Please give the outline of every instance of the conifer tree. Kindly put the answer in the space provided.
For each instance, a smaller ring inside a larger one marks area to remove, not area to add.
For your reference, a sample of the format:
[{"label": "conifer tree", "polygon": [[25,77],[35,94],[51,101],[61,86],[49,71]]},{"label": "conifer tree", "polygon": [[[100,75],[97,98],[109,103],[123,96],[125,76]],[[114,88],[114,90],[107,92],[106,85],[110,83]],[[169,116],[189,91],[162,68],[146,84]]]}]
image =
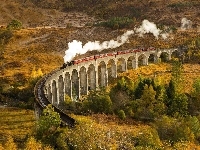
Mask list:
[{"label": "conifer tree", "polygon": [[140,99],[136,100],[135,106],[136,105],[135,115],[137,118],[144,119],[153,119],[158,116],[162,114],[160,113],[163,113],[165,108],[164,103],[161,101],[157,101],[155,97],[156,95],[156,91],[154,91],[153,87],[151,84],[148,88],[148,85],[145,85],[144,88],[143,93]]},{"label": "conifer tree", "polygon": [[172,60],[172,70],[171,68],[172,72],[171,73],[172,79],[171,79],[174,85],[175,91],[175,95],[181,94],[183,91],[183,87],[184,79],[182,75],[183,71],[183,67],[182,63],[178,60],[174,60],[173,62]]}]

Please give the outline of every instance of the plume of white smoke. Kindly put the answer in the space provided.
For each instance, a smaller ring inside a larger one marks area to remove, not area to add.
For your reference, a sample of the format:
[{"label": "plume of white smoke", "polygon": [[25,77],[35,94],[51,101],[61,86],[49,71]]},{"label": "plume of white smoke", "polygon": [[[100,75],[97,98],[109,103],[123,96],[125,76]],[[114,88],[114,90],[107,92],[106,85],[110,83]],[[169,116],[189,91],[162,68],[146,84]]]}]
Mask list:
[{"label": "plume of white smoke", "polygon": [[192,26],[192,21],[187,19],[188,18],[182,18],[181,23],[181,29],[186,30],[186,29],[190,29]]},{"label": "plume of white smoke", "polygon": [[142,25],[138,28],[134,29],[137,31],[135,32],[139,34],[139,36],[143,37],[143,35],[147,33],[152,33],[158,40],[159,33],[160,35],[161,30],[157,28],[157,27],[154,23],[150,22],[147,20],[143,20]]},{"label": "plume of white smoke", "polygon": [[[72,60],[75,56],[77,54],[83,54],[87,52],[88,51],[98,50],[99,51],[106,49],[119,47],[120,46],[127,42],[130,36],[130,35],[134,34],[134,31],[132,30],[128,30],[130,31],[126,31],[123,35],[117,37],[117,40],[115,40],[105,41],[101,43],[98,41],[90,42],[92,41],[87,42],[84,46],[82,46],[82,42],[74,40],[73,41],[68,43],[68,50],[65,51],[64,62],[68,62]],[[168,33],[161,33],[162,31],[152,22],[147,21],[149,20],[144,20],[139,28],[135,28],[135,32],[139,34],[139,36],[142,36],[147,33],[152,33],[156,38],[157,40],[159,37],[160,34],[162,38],[165,39],[168,37]]]},{"label": "plume of white smoke", "polygon": [[98,41],[90,42],[92,41],[87,42],[84,46],[82,46],[82,42],[74,40],[73,41],[68,43],[68,50],[65,51],[64,62],[70,61],[74,58],[76,54],[83,54],[87,52],[87,51],[91,51],[96,50],[100,51],[105,49],[114,48],[118,47],[122,45],[126,42],[128,41],[130,35],[134,34],[134,32],[133,30],[129,30],[122,35],[117,37],[117,40],[115,40],[105,41],[101,43]]},{"label": "plume of white smoke", "polygon": [[164,40],[168,38],[169,37],[169,33],[162,33],[161,36]]},{"label": "plume of white smoke", "polygon": [[134,29],[136,30],[136,33],[138,33],[140,37],[144,37],[142,36],[147,33],[152,33],[156,38],[157,40],[159,37],[160,34],[162,38],[165,39],[168,37],[168,33],[160,33],[163,31],[161,30],[158,28],[157,28],[156,24],[152,23],[154,22],[150,22],[147,20],[143,20],[142,25],[138,28]]}]

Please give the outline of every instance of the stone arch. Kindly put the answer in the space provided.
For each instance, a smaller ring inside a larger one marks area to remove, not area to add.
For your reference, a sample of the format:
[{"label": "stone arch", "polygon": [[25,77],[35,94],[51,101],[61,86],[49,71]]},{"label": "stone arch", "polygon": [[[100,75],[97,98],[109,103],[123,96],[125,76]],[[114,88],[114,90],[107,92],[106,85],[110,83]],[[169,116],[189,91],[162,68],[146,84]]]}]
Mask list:
[{"label": "stone arch", "polygon": [[149,63],[153,63],[157,62],[157,57],[155,53],[151,53],[148,58],[148,65]]},{"label": "stone arch", "polygon": [[107,72],[108,82],[110,82],[114,79],[112,78],[117,78],[117,67],[115,61],[112,59],[110,59],[107,64]]},{"label": "stone arch", "polygon": [[49,83],[47,89],[47,95],[48,99],[52,104],[53,102],[52,97],[51,86]]},{"label": "stone arch", "polygon": [[58,81],[58,87],[59,99],[59,103],[64,101],[64,84],[63,77],[64,76],[60,75]]},{"label": "stone arch", "polygon": [[137,67],[137,62],[135,57],[134,56],[130,56],[127,61],[127,67],[128,71],[130,69],[136,69]]},{"label": "stone arch", "polygon": [[95,66],[92,64],[90,64],[88,68],[87,75],[88,73],[88,90],[95,90],[96,88],[96,75]]},{"label": "stone arch", "polygon": [[159,57],[159,61],[161,62],[165,62],[169,61],[170,57],[169,59],[169,53],[167,52],[162,52]]},{"label": "stone arch", "polygon": [[178,50],[174,50],[171,54],[171,58],[179,58],[180,56],[180,54]]},{"label": "stone arch", "polygon": [[127,69],[126,60],[123,58],[119,58],[117,61],[117,72],[125,72]]},{"label": "stone arch", "polygon": [[138,57],[138,66],[141,66],[148,65],[148,57],[146,55],[142,54]]},{"label": "stone arch", "polygon": [[52,85],[52,100],[53,104],[58,104],[57,97],[57,91],[56,82],[57,81],[53,80]]},{"label": "stone arch", "polygon": [[69,97],[73,96],[71,94],[71,83],[70,74],[71,73],[67,72],[66,71],[64,81],[65,91],[65,95],[66,93]]},{"label": "stone arch", "polygon": [[105,67],[107,67],[105,62],[103,61],[101,61],[98,65],[98,78],[99,76],[98,81],[99,85],[97,86],[103,87],[107,86],[107,68]]},{"label": "stone arch", "polygon": [[79,73],[80,81],[80,95],[87,95],[88,88],[87,83],[87,74],[86,69],[83,65],[80,69]]},{"label": "stone arch", "polygon": [[72,96],[71,96],[74,101],[75,101],[79,98],[80,94],[79,84],[79,80],[78,71],[75,69],[73,69],[71,77],[72,85]]}]

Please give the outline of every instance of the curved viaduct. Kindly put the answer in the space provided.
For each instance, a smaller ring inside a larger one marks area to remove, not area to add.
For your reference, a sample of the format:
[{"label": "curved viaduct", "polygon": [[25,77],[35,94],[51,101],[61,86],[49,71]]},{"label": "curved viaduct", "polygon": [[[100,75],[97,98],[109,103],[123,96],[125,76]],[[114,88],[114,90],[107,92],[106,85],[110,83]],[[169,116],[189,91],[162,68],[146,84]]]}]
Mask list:
[{"label": "curved viaduct", "polygon": [[110,78],[116,78],[118,72],[122,72],[126,71],[131,68],[136,69],[139,64],[148,65],[150,58],[156,63],[159,59],[162,53],[168,53],[168,59],[170,60],[173,52],[179,49],[154,49],[147,51],[142,51],[131,53],[127,53],[115,55],[110,55],[105,57],[87,61],[69,66],[63,69],[60,69],[50,74],[45,80],[42,89],[46,98],[47,98],[49,102],[55,106],[57,106],[63,101],[66,94],[70,96],[74,101],[83,95],[87,95],[89,90],[93,90],[99,87],[103,87],[108,85]]}]

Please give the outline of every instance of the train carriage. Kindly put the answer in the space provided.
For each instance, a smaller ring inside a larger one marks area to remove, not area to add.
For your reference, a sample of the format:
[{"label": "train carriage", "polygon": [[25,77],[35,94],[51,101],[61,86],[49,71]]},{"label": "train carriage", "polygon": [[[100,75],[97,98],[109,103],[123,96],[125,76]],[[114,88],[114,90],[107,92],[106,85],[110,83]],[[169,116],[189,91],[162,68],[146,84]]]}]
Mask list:
[{"label": "train carriage", "polygon": [[146,48],[142,47],[140,48],[134,49],[114,52],[110,53],[101,54],[97,54],[92,56],[90,56],[83,58],[71,61],[71,62],[64,63],[63,66],[60,67],[60,69],[63,69],[67,67],[67,66],[71,66],[72,65],[81,63],[87,61],[95,60],[97,59],[106,57],[110,56],[123,55],[121,54],[135,53],[143,51],[151,51],[156,49],[153,47]]}]

